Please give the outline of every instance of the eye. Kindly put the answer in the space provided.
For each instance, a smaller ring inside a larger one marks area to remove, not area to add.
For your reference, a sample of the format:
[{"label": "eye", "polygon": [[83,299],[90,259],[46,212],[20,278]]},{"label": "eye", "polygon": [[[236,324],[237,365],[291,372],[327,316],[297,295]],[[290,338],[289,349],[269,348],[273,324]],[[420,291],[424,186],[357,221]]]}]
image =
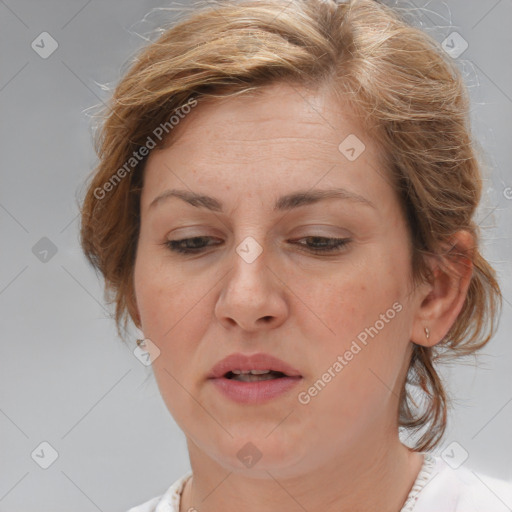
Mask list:
[{"label": "eye", "polygon": [[308,240],[314,245],[302,244],[297,244],[306,248],[307,251],[316,254],[320,254],[340,252],[342,248],[350,243],[352,239],[346,238],[335,238],[316,236],[308,236],[298,240]]},{"label": "eye", "polygon": [[[340,252],[344,246],[348,245],[352,240],[348,238],[333,238],[317,236],[309,236],[297,240],[309,240],[309,244],[298,243],[302,250],[315,254],[323,254]],[[184,254],[197,254],[203,251],[207,246],[206,242],[214,238],[207,236],[200,236],[196,237],[177,240],[167,240],[164,245],[174,252]]]},{"label": "eye", "polygon": [[197,237],[189,238],[178,240],[168,240],[165,244],[170,250],[174,252],[186,254],[199,253],[205,248],[204,241],[213,238],[206,236],[199,236]]}]

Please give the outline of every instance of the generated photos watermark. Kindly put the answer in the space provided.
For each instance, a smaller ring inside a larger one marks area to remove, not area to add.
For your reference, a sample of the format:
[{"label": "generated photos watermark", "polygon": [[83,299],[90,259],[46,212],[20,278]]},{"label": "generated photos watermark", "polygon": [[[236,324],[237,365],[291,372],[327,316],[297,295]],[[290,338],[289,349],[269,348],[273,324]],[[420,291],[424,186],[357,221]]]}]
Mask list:
[{"label": "generated photos watermark", "polygon": [[306,405],[324,389],[328,383],[346,367],[349,363],[368,343],[368,337],[374,338],[403,308],[402,304],[396,302],[384,313],[380,314],[379,320],[376,321],[373,326],[368,327],[361,331],[352,342],[350,348],[345,351],[342,355],[338,355],[336,359],[314,384],[305,391],[301,391],[297,397],[300,404]]},{"label": "generated photos watermark", "polygon": [[104,183],[102,187],[97,187],[94,191],[94,195],[96,199],[101,200],[105,198],[108,192],[112,191],[120,182],[128,174],[148,155],[150,151],[156,147],[157,143],[156,138],[159,142],[179,124],[181,120],[185,118],[198,103],[196,99],[192,98],[185,104],[177,109],[169,119],[169,120],[161,124],[153,130],[152,135],[148,136],[145,143],[138,150],[133,152],[131,157]]}]

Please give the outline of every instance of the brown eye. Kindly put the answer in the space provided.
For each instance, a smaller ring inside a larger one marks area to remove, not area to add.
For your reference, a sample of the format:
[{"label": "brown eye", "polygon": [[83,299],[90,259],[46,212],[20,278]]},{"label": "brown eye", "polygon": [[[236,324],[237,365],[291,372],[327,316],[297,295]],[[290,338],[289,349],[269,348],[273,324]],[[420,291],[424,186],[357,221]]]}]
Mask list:
[{"label": "brown eye", "polygon": [[204,243],[213,237],[206,236],[198,236],[200,237],[195,237],[177,240],[168,240],[165,244],[170,250],[176,252],[186,254],[200,253],[204,249],[208,246]]},{"label": "brown eye", "polygon": [[[340,252],[344,246],[352,241],[348,238],[334,238],[315,236],[310,236],[299,239],[309,241],[306,243],[297,243],[308,252],[316,254],[324,254]],[[197,254],[201,252],[209,246],[219,244],[208,244],[208,240],[212,240],[214,237],[203,236],[195,237],[177,240],[169,240],[164,243],[171,251],[183,254]]]},{"label": "brown eye", "polygon": [[307,251],[317,254],[338,252],[352,240],[348,238],[334,238],[315,236],[308,236],[299,240],[310,240],[309,245],[308,243],[304,244],[299,243],[298,245],[305,247]]}]

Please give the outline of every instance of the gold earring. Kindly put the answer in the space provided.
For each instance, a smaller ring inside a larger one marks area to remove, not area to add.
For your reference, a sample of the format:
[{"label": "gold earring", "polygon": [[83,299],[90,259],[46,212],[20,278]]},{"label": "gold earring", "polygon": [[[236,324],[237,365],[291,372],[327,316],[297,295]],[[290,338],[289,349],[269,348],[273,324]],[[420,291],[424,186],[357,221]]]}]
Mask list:
[{"label": "gold earring", "polygon": [[425,327],[424,329],[425,333],[427,339],[429,339],[430,333],[429,329],[427,328],[429,327]]},{"label": "gold earring", "polygon": [[141,347],[140,346],[143,344],[144,340],[145,339],[138,339],[136,340],[137,346]]}]

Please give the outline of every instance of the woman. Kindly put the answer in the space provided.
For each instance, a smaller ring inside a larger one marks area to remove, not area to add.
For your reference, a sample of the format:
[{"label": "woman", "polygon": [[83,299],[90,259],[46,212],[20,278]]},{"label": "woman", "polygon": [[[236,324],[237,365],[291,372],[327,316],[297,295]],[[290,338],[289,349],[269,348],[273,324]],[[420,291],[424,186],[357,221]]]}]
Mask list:
[{"label": "woman", "polygon": [[[148,354],[165,404],[186,436],[192,469],[165,492],[129,512],[244,511],[507,511],[504,486],[499,499],[471,472],[430,453],[441,441],[446,425],[446,394],[433,363],[438,359],[470,354],[485,346],[495,331],[501,295],[494,271],[479,252],[478,228],[472,219],[481,195],[480,170],[470,136],[467,93],[457,69],[433,40],[401,20],[393,10],[370,0],[356,0],[343,4],[318,0],[246,0],[199,10],[177,23],[144,50],[116,88],[99,140],[99,162],[83,203],[81,241],[89,261],[102,272],[116,304],[116,325],[128,316],[145,335],[138,343]],[[414,439],[408,447],[399,439],[399,429],[407,429]]]}]

